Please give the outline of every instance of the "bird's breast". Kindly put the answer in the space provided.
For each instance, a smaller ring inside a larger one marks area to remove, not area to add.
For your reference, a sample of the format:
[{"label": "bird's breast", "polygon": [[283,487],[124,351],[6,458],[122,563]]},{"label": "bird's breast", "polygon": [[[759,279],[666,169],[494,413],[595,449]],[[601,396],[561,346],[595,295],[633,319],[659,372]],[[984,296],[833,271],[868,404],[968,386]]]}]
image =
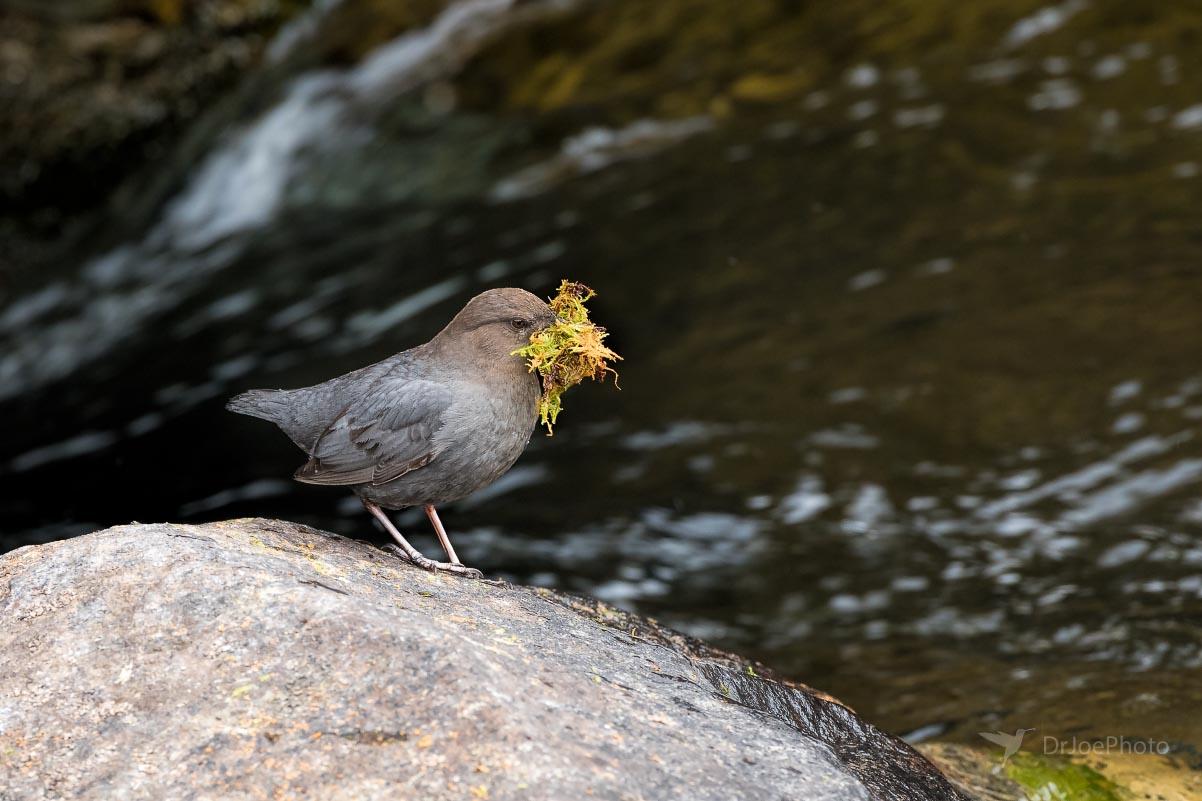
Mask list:
[{"label": "bird's breast", "polygon": [[501,473],[512,464],[528,442],[536,422],[539,387],[537,376],[526,374],[516,380],[501,382],[472,382],[458,389],[455,401],[444,416],[444,425],[435,437],[446,458],[463,462],[463,469],[477,469],[488,474],[500,467]]}]

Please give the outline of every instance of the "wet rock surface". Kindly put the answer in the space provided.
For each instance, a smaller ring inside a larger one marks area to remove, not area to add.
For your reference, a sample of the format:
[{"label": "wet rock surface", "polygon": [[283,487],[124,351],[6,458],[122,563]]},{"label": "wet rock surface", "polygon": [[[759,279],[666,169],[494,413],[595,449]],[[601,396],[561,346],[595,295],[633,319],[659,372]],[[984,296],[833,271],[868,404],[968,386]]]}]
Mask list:
[{"label": "wet rock surface", "polygon": [[424,573],[364,543],[285,522],[246,519],[196,526],[134,524],[9,553],[0,562],[0,795],[4,798],[394,798],[397,793],[426,798],[631,798],[956,799],[961,797],[922,756],[859,719],[840,703],[807,687],[773,679],[762,668],[601,604],[524,587]]}]

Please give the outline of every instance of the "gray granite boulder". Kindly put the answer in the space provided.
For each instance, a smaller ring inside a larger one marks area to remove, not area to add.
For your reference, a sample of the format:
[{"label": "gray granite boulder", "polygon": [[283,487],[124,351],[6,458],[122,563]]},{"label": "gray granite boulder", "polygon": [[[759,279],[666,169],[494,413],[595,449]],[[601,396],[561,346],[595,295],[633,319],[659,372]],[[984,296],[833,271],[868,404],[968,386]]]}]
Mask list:
[{"label": "gray granite boulder", "polygon": [[251,519],[201,525],[128,525],[0,556],[0,799],[407,799],[804,799],[812,801],[962,798],[928,762],[899,741],[874,729],[832,698],[767,676],[762,669],[604,605],[533,589],[425,573],[369,545],[289,523]]}]

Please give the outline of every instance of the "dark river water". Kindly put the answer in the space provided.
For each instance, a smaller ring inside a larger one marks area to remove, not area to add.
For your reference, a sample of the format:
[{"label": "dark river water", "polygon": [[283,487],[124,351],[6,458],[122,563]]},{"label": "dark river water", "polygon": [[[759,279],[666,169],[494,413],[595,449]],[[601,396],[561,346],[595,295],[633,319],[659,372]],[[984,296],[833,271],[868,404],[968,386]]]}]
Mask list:
[{"label": "dark river water", "polygon": [[[1185,4],[928,2],[809,4],[786,2],[456,2],[424,25],[288,67],[292,50],[317,47],[333,23],[380,32],[373,4],[345,1],[287,28],[271,49],[275,71],[226,116],[204,159],[162,165],[181,177],[150,215],[115,214],[109,242],[24,285],[0,310],[1,547],[43,542],[130,520],[208,521],[240,516],[284,517],[379,543],[384,539],[349,493],[291,482],[302,455],[271,425],[224,412],[223,399],[246,388],[304,386],[425,341],[477,290],[514,284],[548,296],[564,276],[596,287],[595,313],[622,354],[621,387],[586,385],[570,392],[553,439],[540,434],[501,483],[442,513],[463,559],[493,575],[595,595],[765,661],[840,697],[893,732],[957,739],[1004,725],[1202,743],[1202,58],[1202,18]],[[424,521],[411,511],[396,516],[421,548],[435,548]]]}]

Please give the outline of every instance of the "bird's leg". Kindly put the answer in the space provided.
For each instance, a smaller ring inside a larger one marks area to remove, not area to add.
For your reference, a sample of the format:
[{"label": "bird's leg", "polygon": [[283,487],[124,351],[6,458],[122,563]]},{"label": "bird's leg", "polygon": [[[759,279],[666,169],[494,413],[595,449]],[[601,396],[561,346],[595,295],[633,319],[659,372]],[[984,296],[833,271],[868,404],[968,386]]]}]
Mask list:
[{"label": "bird's leg", "polygon": [[444,551],[452,564],[462,564],[457,555],[442,524],[438,514],[434,506],[428,503],[424,508],[426,514],[431,523],[434,528],[441,545]]},{"label": "bird's leg", "polygon": [[412,546],[396,528],[381,507],[374,503],[365,499],[361,499],[364,506],[384,527],[397,542],[405,557],[410,561],[424,568],[433,570],[435,563],[421,554],[416,548]]},{"label": "bird's leg", "polygon": [[481,572],[458,563],[437,562],[424,556],[403,537],[379,505],[365,499],[361,499],[364,506],[384,527],[397,542],[405,559],[422,568],[433,571],[444,571],[466,576],[478,578],[482,576]]}]

